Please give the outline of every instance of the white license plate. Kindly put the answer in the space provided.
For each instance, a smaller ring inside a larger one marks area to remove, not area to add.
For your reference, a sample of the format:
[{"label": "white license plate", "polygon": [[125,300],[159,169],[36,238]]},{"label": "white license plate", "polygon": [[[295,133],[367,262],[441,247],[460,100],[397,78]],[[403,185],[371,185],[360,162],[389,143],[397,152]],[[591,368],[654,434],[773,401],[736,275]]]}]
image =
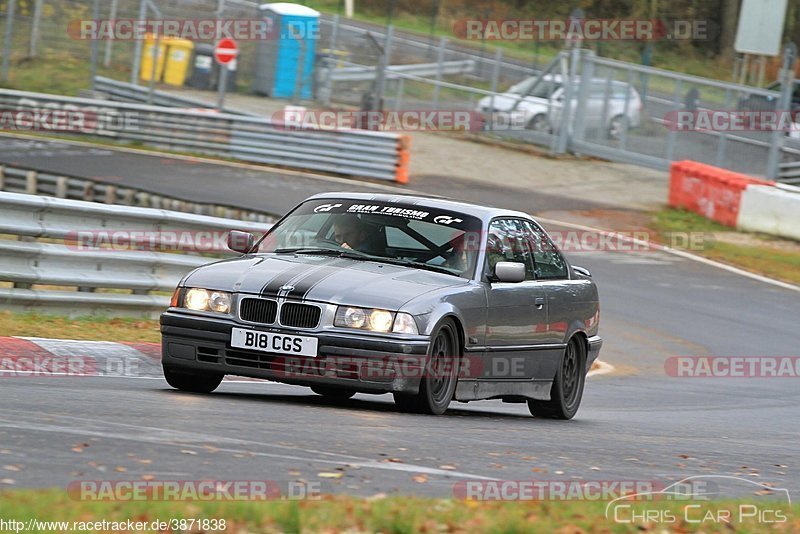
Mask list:
[{"label": "white license plate", "polygon": [[273,353],[288,354],[313,357],[317,357],[318,339],[310,336],[300,336],[263,332],[239,328],[232,328],[231,347]]}]

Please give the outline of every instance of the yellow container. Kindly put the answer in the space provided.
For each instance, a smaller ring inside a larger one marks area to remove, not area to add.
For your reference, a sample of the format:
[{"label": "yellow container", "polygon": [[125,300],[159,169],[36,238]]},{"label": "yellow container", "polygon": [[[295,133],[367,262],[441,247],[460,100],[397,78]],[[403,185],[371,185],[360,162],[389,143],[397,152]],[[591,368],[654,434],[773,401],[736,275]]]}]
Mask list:
[{"label": "yellow container", "polygon": [[140,78],[146,81],[150,81],[153,67],[153,61],[156,60],[156,70],[155,77],[156,81],[160,81],[163,75],[167,48],[168,44],[168,40],[163,38],[159,40],[157,59],[155,52],[155,37],[151,34],[147,34],[142,53],[140,73]]},{"label": "yellow container", "polygon": [[170,39],[167,44],[168,50],[164,70],[164,74],[163,79],[164,83],[176,86],[182,86],[186,79],[191,62],[192,52],[195,44],[192,41],[183,39]]}]

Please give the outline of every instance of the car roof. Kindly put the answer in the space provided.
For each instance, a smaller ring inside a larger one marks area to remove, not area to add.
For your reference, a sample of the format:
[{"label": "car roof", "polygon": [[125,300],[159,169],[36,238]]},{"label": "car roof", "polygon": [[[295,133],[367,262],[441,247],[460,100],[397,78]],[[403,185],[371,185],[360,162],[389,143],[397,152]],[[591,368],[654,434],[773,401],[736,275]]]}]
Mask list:
[{"label": "car roof", "polygon": [[474,216],[484,221],[488,221],[496,217],[520,217],[532,219],[532,216],[527,213],[448,199],[444,197],[422,195],[400,194],[384,194],[349,192],[330,192],[313,195],[306,200],[332,199],[341,200],[348,200],[369,201],[387,203],[401,203],[425,208],[446,210]]}]

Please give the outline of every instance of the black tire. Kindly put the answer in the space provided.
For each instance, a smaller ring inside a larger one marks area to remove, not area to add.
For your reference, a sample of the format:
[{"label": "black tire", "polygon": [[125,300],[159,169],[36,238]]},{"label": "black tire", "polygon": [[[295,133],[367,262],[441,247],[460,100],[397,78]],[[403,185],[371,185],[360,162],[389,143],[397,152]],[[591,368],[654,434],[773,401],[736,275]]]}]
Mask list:
[{"label": "black tire", "polygon": [[163,366],[164,377],[169,385],[174,388],[182,391],[196,393],[212,393],[220,384],[225,375],[210,373],[196,373],[177,371],[169,367]]},{"label": "black tire", "polygon": [[546,133],[552,133],[552,127],[549,122],[545,114],[540,113],[531,118],[525,126],[527,130],[531,130]]},{"label": "black tire", "polygon": [[397,393],[393,394],[396,405],[403,411],[440,415],[445,413],[452,400],[458,380],[458,365],[460,357],[460,348],[458,340],[457,328],[452,320],[446,318],[434,331],[429,348],[424,372],[420,382],[419,394],[413,395]]},{"label": "black tire", "polygon": [[627,119],[622,115],[618,115],[609,120],[609,126],[607,132],[607,139],[616,141],[619,140],[627,122]]},{"label": "black tire", "polygon": [[528,400],[528,406],[531,414],[536,417],[561,419],[568,420],[573,418],[577,412],[580,405],[584,388],[586,375],[585,367],[586,357],[586,346],[579,337],[573,337],[564,352],[554,381],[550,391],[551,401]]},{"label": "black tire", "polygon": [[356,391],[348,389],[340,388],[329,386],[319,385],[321,386],[311,386],[312,391],[317,394],[327,398],[341,400],[349,399],[355,395]]}]

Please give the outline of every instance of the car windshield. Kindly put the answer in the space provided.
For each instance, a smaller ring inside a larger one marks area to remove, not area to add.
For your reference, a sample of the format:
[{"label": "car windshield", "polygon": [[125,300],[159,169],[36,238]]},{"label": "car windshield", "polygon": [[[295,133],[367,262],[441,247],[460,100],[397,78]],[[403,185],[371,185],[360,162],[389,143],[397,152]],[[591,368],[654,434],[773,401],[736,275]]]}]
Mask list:
[{"label": "car windshield", "polygon": [[530,77],[512,86],[508,92],[512,94],[526,96],[530,96],[538,98],[549,98],[552,93],[559,89],[562,85],[551,79],[544,79],[536,85],[536,82],[540,79],[537,77]]},{"label": "car windshield", "polygon": [[481,228],[481,220],[466,214],[409,204],[373,202],[361,200],[323,199],[303,203],[262,238],[257,249],[257,253],[274,254],[327,254],[368,261],[378,261],[409,266],[467,278],[471,278],[475,268]]}]

